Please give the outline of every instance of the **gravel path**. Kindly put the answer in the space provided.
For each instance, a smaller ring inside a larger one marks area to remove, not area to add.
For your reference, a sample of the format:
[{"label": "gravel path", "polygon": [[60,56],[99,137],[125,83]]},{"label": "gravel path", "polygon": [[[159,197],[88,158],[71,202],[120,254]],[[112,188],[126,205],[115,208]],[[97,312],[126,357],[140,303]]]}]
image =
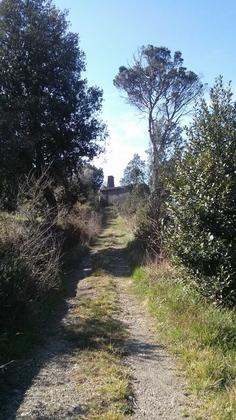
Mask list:
[{"label": "gravel path", "polygon": [[94,247],[91,255],[84,260],[82,267],[74,277],[73,282],[73,292],[66,302],[65,312],[60,321],[53,328],[49,326],[45,334],[47,338],[46,343],[39,348],[34,357],[22,363],[17,375],[18,379],[10,387],[10,391],[0,411],[0,419],[5,420],[21,419],[32,420],[80,419],[87,418],[86,413],[86,397],[79,391],[73,371],[77,368],[73,344],[68,338],[66,331],[67,326],[76,322],[72,315],[74,306],[78,304],[80,294],[86,293],[86,278],[91,269],[93,254],[100,254],[106,262],[106,269],[116,280],[119,295],[121,311],[118,317],[126,326],[130,334],[123,345],[126,356],[124,361],[130,366],[133,376],[134,403],[135,409],[131,419],[146,420],[168,419],[173,420],[183,418],[182,409],[186,404],[183,381],[178,373],[173,359],[162,346],[157,343],[153,323],[146,310],[130,292],[132,280],[131,281],[124,244],[123,234],[116,225],[116,221],[110,221],[107,235],[106,228],[101,236],[98,245]]},{"label": "gravel path", "polygon": [[143,420],[142,419],[154,420],[159,419],[174,420],[184,418],[183,409],[186,403],[186,398],[184,394],[184,385],[172,357],[167,352],[165,348],[158,344],[154,334],[154,327],[151,320],[147,315],[147,311],[127,290],[129,279],[124,282],[119,283],[120,301],[122,309],[120,320],[126,324],[129,332],[129,338],[125,344],[125,350],[127,353],[126,363],[131,367],[133,374],[133,386],[135,398],[135,412],[131,419]]},{"label": "gravel path", "polygon": [[132,285],[133,281],[130,277],[130,272],[127,255],[118,244],[116,255],[109,261],[111,273],[118,278],[117,283],[121,310],[118,319],[125,324],[130,336],[124,343],[124,351],[127,353],[126,362],[130,367],[133,374],[133,387],[135,399],[135,411],[131,418],[138,420],[155,420],[159,419],[170,420],[182,419],[188,417],[183,412],[188,403],[184,389],[184,382],[173,358],[162,345],[158,344],[153,321],[148,315],[148,311],[137,299],[132,292]]},{"label": "gravel path", "polygon": [[86,411],[86,405],[84,399],[79,391],[75,376],[73,372],[76,367],[75,345],[69,338],[67,330],[76,320],[73,314],[73,309],[78,303],[79,296],[86,290],[86,277],[91,266],[91,257],[89,254],[83,261],[79,270],[75,272],[70,280],[70,295],[66,300],[64,307],[59,310],[55,317],[45,329],[43,344],[39,347],[31,358],[20,362],[6,378],[6,388],[3,399],[0,395],[0,420],[7,420],[23,419],[28,420],[45,420],[74,419],[83,418],[83,415]]}]

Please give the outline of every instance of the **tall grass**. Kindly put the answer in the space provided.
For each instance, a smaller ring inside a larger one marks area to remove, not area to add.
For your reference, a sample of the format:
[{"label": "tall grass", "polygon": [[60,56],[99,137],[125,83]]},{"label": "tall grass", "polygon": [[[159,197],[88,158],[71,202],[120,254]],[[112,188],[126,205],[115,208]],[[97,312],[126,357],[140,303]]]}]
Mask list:
[{"label": "tall grass", "polygon": [[179,355],[181,363],[187,374],[189,390],[198,396],[201,402],[195,415],[197,419],[232,420],[236,418],[236,313],[232,310],[220,309],[210,304],[197,294],[187,281],[185,273],[172,267],[168,263],[164,262],[156,266],[150,266],[146,269],[138,269],[134,272],[135,290],[141,298],[146,301],[150,311],[155,318],[158,333],[171,350]]}]

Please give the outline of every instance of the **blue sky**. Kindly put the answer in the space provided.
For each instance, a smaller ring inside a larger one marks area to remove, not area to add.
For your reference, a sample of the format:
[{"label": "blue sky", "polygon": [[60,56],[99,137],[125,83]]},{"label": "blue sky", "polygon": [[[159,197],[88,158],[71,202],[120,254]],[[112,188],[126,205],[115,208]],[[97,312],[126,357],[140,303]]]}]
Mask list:
[{"label": "blue sky", "polygon": [[134,153],[139,153],[143,158],[148,145],[148,137],[145,120],[140,117],[136,110],[126,103],[119,92],[113,85],[113,79],[118,71],[119,66],[132,63],[132,58],[138,47],[149,44],[168,47],[171,51],[180,50],[183,54],[185,66],[202,76],[203,81],[211,85],[219,74],[223,74],[225,82],[231,80],[236,93],[236,55],[235,51],[236,37],[236,0],[137,0],[55,0],[54,3],[60,8],[69,10],[69,19],[71,23],[71,30],[79,33],[81,47],[86,55],[87,67],[86,76],[90,84],[95,84],[102,88],[104,92],[103,118],[107,122],[110,135],[106,153],[97,160],[96,165],[103,166],[105,175],[114,174],[118,184],[124,168]]}]

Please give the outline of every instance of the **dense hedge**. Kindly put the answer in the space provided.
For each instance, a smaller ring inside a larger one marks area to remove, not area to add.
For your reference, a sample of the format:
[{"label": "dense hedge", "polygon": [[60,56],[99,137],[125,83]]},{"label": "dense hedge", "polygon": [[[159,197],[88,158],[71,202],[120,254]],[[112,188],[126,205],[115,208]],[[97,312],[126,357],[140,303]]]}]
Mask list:
[{"label": "dense hedge", "polygon": [[200,108],[196,111],[193,123],[188,132],[188,145],[183,157],[178,162],[175,176],[172,180],[170,186],[171,196],[169,210],[171,221],[168,232],[168,242],[171,253],[195,275],[196,281],[202,292],[216,302],[222,304],[233,305],[236,301],[236,108],[233,102],[230,87],[225,89],[220,77],[210,92],[210,105],[203,99]]}]

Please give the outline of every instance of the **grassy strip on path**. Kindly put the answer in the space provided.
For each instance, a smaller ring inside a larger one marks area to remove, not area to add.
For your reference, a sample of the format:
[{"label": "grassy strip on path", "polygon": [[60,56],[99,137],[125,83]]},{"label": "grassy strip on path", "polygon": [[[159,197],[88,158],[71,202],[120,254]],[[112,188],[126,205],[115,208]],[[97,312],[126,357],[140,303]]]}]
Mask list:
[{"label": "grassy strip on path", "polygon": [[83,280],[84,286],[79,294],[79,300],[74,310],[74,316],[78,321],[73,323],[73,328],[70,332],[72,339],[76,341],[77,352],[76,359],[77,366],[75,373],[82,399],[86,401],[86,409],[85,418],[96,420],[122,420],[132,412],[133,398],[131,384],[131,376],[129,368],[125,365],[122,350],[122,343],[128,334],[123,323],[118,320],[119,301],[116,283],[117,279],[110,274],[115,270],[116,263],[116,255],[110,254],[110,250],[121,249],[126,246],[128,238],[123,228],[123,223],[119,217],[114,218],[113,210],[107,209],[106,213],[108,222],[106,227],[97,239],[94,249],[97,253],[92,258],[94,271],[91,276]]},{"label": "grassy strip on path", "polygon": [[71,340],[76,341],[77,353],[75,374],[82,397],[86,402],[86,409],[85,418],[104,420],[121,420],[132,411],[132,400],[130,382],[130,373],[128,367],[124,365],[120,344],[127,334],[124,326],[121,322],[117,320],[115,315],[118,308],[118,304],[115,279],[102,271],[98,272],[85,279],[87,292],[82,294],[74,311],[73,315],[77,320],[70,332]]},{"label": "grassy strip on path", "polygon": [[182,274],[165,262],[159,266],[153,266],[148,269],[137,269],[134,273],[134,290],[147,305],[151,313],[155,317],[158,334],[171,350],[179,355],[183,367],[187,373],[187,378],[190,392],[198,396],[200,403],[194,415],[198,419],[234,420],[236,416],[236,315],[234,311],[226,310],[221,310],[206,302],[190,287],[180,279]]}]

